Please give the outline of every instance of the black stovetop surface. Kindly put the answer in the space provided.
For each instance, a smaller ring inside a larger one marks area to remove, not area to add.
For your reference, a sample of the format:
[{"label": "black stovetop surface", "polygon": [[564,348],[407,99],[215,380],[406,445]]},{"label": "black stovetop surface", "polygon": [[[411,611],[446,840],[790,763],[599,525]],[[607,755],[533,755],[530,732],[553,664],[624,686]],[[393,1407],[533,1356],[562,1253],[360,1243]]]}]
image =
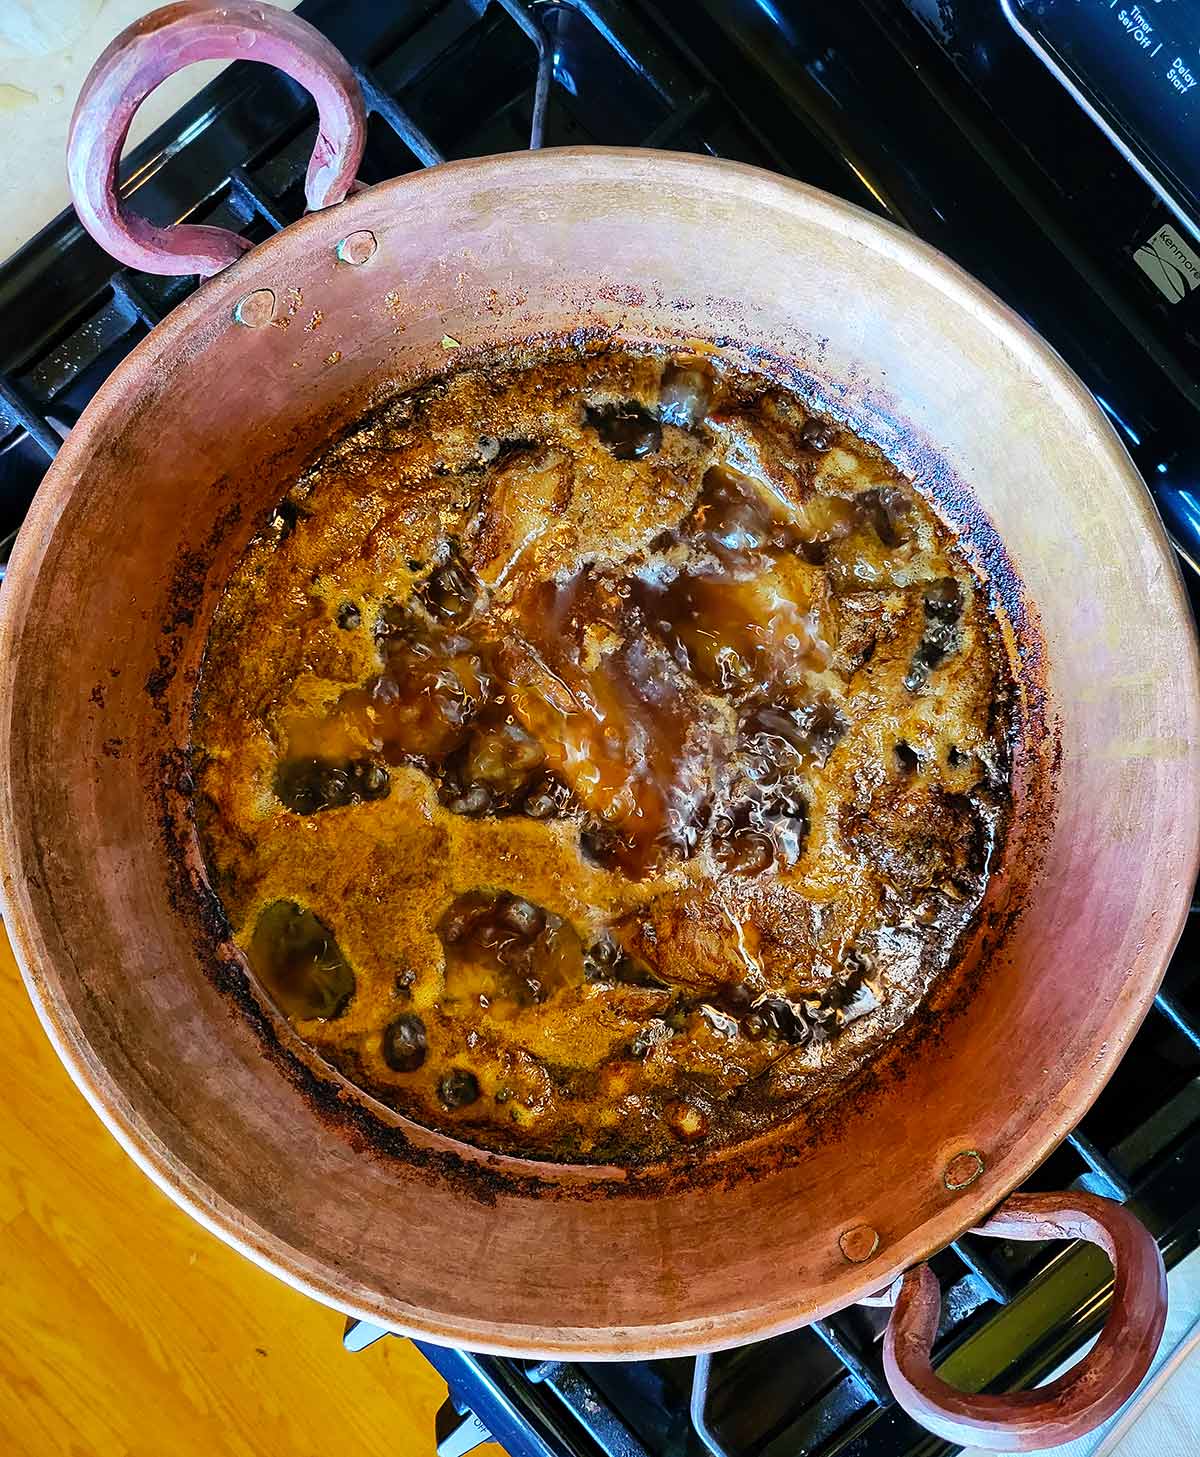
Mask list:
[{"label": "black stovetop surface", "polygon": [[[545,4],[534,0],[306,0],[298,10],[332,38],[359,70],[373,115],[361,177],[369,183],[442,160],[528,146],[538,63],[529,23],[540,27],[554,80],[546,120],[546,144],[605,143],[701,151],[769,167],[830,190],[912,229],[969,268],[1044,334],[1101,400],[1151,487],[1180,550],[1194,605],[1200,596],[1200,370],[1200,299],[1169,302],[1132,260],[1134,252],[1171,214],[985,0],[849,0],[817,7],[803,0],[576,0]],[[116,267],[66,213],[0,268],[0,562],[58,443],[109,371],[197,282],[160,279]],[[1174,1264],[1200,1239],[1200,916],[1193,915],[1149,1019],[1092,1111],[1026,1187],[1080,1187],[1132,1202]],[[934,1454],[955,1450],[917,1427],[891,1402],[881,1375],[878,1311],[854,1310],[797,1333],[714,1357],[707,1372],[704,1423],[710,1444],[737,1457]],[[137,208],[155,220],[216,222],[259,240],[297,216],[316,121],[302,91],[278,72],[237,63],[132,155],[121,171]],[[527,1363],[421,1348],[446,1376],[457,1406],[472,1407],[512,1454],[704,1454],[706,1444],[689,1415],[693,1361],[584,1365]],[[1006,1390],[1041,1378],[1099,1327],[1112,1290],[1106,1261],[1088,1246],[1008,1245],[966,1237],[933,1261],[945,1298],[938,1357],[943,1376],[968,1389]]]}]

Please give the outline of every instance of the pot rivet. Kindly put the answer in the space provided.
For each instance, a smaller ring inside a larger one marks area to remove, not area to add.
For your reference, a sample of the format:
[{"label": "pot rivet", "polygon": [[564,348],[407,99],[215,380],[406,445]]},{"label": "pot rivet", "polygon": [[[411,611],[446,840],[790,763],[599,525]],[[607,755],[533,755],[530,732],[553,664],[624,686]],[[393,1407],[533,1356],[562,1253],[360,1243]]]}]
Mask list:
[{"label": "pot rivet", "polygon": [[236,322],[249,328],[259,328],[269,324],[274,316],[276,297],[270,288],[261,288],[244,295],[233,308],[233,317]]},{"label": "pot rivet", "polygon": [[880,1241],[878,1231],[867,1225],[858,1225],[845,1230],[839,1237],[839,1246],[846,1260],[852,1263],[862,1263],[871,1258],[878,1249]]},{"label": "pot rivet", "polygon": [[976,1150],[966,1150],[955,1155],[946,1166],[943,1179],[946,1188],[954,1192],[967,1187],[976,1181],[984,1171],[984,1160]]},{"label": "pot rivet", "polygon": [[335,250],[337,258],[341,261],[355,266],[363,264],[371,258],[377,249],[378,245],[375,235],[369,230],[359,230],[348,235],[338,243]]}]

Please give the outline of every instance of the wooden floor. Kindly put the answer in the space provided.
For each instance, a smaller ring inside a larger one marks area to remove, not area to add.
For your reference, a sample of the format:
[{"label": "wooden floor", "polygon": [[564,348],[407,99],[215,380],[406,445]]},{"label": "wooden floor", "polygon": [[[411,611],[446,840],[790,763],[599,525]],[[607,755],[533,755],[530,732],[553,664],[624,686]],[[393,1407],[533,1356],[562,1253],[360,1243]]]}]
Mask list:
[{"label": "wooden floor", "polygon": [[179,1211],[128,1160],[71,1084],[39,1026],[0,928],[0,1015],[6,1050],[0,1065],[0,1448],[5,1457],[179,1457],[433,1457],[433,1415],[446,1394],[444,1384],[406,1342],[390,1338],[355,1356],[340,1347],[343,1317],[304,1298],[234,1253]]}]

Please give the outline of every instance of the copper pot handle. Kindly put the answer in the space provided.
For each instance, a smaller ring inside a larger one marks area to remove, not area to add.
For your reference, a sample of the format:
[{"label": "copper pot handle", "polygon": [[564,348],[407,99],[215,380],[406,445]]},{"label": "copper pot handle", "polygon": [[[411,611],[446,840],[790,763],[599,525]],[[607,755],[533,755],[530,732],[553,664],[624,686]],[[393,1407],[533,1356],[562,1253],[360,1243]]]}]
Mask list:
[{"label": "copper pot handle", "polygon": [[1012,1240],[1085,1238],[1104,1249],[1114,1265],[1114,1293],[1108,1319],[1092,1350],[1070,1370],[1045,1387],[1011,1394],[968,1394],[952,1387],[935,1375],[930,1358],[941,1310],[939,1282],[926,1264],[917,1265],[903,1276],[884,1342],[884,1368],[894,1396],[909,1415],[942,1438],[968,1446],[983,1444],[1002,1451],[1031,1451],[1068,1442],[1092,1430],[1115,1413],[1134,1392],[1148,1371],[1163,1334],[1168,1309],[1164,1261],[1152,1236],[1128,1209],[1113,1201],[1085,1193],[1016,1194],[971,1233]]},{"label": "copper pot handle", "polygon": [[253,245],[227,229],[193,224],[158,227],[123,206],[117,190],[118,162],[134,115],[145,97],[171,74],[194,62],[211,59],[250,59],[278,67],[306,88],[317,103],[320,129],[306,175],[306,198],[311,211],[341,202],[352,188],[365,143],[366,115],[357,79],[344,57],[310,24],[261,0],[182,0],[153,11],[121,32],[98,59],[86,79],[75,108],[68,137],[68,179],[77,212],[85,228],[116,259],[142,271],[172,275],[200,274],[207,277],[232,263]]}]

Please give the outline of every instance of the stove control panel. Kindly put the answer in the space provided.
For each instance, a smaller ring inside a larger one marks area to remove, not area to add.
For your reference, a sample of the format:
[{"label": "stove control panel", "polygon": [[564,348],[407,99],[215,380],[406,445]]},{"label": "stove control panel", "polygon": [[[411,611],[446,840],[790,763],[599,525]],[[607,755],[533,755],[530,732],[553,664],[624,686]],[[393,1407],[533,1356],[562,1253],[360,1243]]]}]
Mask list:
[{"label": "stove control panel", "polygon": [[1104,131],[1161,198],[1196,245],[1200,247],[1200,0],[1027,0],[997,0],[1010,24]]}]

